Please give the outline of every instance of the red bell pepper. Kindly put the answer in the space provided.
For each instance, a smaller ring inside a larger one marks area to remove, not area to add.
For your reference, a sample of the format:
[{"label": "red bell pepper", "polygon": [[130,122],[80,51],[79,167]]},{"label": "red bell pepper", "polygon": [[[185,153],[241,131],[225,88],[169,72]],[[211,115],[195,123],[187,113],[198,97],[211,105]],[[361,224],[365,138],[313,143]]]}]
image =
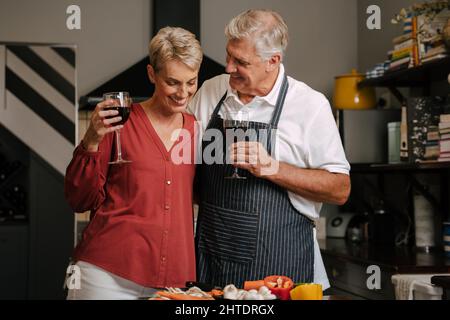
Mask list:
[{"label": "red bell pepper", "polygon": [[290,278],[286,276],[277,275],[273,275],[264,278],[264,284],[270,289],[272,293],[282,300],[289,300],[290,298],[290,292],[294,286],[294,282]]}]

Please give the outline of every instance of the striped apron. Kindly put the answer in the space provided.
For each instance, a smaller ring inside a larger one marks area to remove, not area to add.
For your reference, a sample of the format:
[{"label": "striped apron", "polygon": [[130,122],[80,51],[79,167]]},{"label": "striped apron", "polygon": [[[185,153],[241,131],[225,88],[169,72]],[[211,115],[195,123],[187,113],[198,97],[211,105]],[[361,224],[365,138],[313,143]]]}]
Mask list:
[{"label": "striped apron", "polygon": [[[232,284],[242,288],[244,280],[258,280],[270,275],[285,275],[297,282],[313,282],[314,249],[312,221],[296,210],[291,203],[286,190],[265,179],[257,178],[245,170],[240,170],[238,174],[248,179],[224,179],[233,173],[233,166],[228,164],[203,164],[197,167],[197,183],[200,201],[196,235],[197,273],[198,281],[220,286]],[[287,77],[285,76],[270,123],[249,122],[249,129],[255,129],[258,137],[263,128],[271,136],[271,131],[276,129],[282,110],[288,87]],[[223,120],[218,113],[225,98],[225,94],[216,107],[206,128],[221,130],[224,135]],[[266,148],[270,155],[273,148],[270,143],[271,139],[267,139]],[[202,141],[203,151],[210,141]]]}]

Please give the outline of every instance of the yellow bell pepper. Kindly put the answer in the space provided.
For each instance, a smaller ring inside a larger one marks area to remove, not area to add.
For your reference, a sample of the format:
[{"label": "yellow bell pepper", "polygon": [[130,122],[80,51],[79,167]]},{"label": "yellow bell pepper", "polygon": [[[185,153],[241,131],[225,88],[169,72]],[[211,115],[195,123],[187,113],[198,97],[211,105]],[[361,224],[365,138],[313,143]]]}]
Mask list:
[{"label": "yellow bell pepper", "polygon": [[323,296],[322,286],[319,284],[315,284],[311,283],[313,284],[301,284],[296,287],[290,291],[290,296],[292,300],[322,300]]}]

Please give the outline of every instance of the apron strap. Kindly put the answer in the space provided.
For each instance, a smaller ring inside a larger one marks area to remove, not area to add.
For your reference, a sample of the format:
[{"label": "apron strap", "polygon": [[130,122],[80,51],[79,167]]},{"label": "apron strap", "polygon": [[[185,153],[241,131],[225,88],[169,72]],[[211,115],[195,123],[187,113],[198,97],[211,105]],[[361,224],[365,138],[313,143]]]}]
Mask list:
[{"label": "apron strap", "polygon": [[216,106],[212,114],[208,123],[207,128],[209,128],[212,120],[213,119],[217,116],[220,110],[221,106],[227,95],[227,92],[225,92],[225,93],[220,100]]},{"label": "apron strap", "polygon": [[[271,129],[276,129],[278,125],[285,100],[289,86],[287,76],[285,72],[281,87],[277,99],[274,112],[271,120],[269,124]],[[226,91],[216,106],[212,114],[208,124],[206,128],[209,128],[213,119],[217,117],[221,107],[227,95]],[[269,137],[267,146],[267,150],[270,156],[272,152],[272,142],[271,144],[272,137]]]},{"label": "apron strap", "polygon": [[280,90],[277,100],[274,113],[271,120],[270,124],[272,128],[277,128],[277,127],[283,107],[284,103],[287,93],[289,85],[288,86],[288,81],[286,73],[285,72],[283,81]]},{"label": "apron strap", "polygon": [[272,144],[272,140],[275,145],[275,130],[271,130],[273,129],[277,129],[278,124],[283,107],[286,95],[287,95],[288,87],[288,82],[286,74],[285,73],[284,77],[280,90],[275,107],[274,113],[271,120],[270,125],[271,131],[270,129],[269,136],[267,142],[267,151],[270,156],[272,156],[272,150],[274,147]]}]

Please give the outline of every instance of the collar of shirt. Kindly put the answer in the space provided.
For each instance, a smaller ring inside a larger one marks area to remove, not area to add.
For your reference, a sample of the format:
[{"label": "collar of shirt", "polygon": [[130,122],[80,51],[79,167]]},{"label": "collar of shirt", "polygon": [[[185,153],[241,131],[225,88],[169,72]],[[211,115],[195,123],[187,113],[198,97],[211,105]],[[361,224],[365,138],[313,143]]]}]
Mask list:
[{"label": "collar of shirt", "polygon": [[[251,104],[260,102],[264,102],[268,104],[273,107],[275,107],[280,89],[282,84],[285,72],[284,66],[281,62],[277,79],[271,91],[265,96],[255,96],[253,100],[248,104]],[[239,99],[237,91],[231,88],[231,87],[228,83],[227,96],[225,100],[232,99],[240,105],[242,106],[244,105]]]}]

